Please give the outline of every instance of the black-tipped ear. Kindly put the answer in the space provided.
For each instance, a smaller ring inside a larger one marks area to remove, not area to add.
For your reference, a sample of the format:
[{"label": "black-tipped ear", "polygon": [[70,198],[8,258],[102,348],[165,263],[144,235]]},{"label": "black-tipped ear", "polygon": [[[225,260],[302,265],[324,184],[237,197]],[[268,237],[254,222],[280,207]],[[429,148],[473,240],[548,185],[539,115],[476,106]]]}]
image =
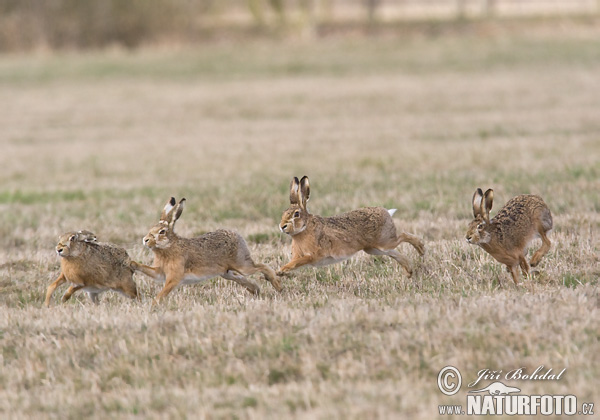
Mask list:
[{"label": "black-tipped ear", "polygon": [[173,223],[178,220],[181,215],[183,211],[185,206],[186,200],[185,198],[182,198],[179,203],[180,204],[177,204],[173,219],[172,219],[171,223]]},{"label": "black-tipped ear", "polygon": [[482,209],[482,205],[483,193],[481,189],[482,188],[477,188],[473,196],[472,202],[473,208],[473,214],[476,219],[479,214],[483,216]]},{"label": "black-tipped ear", "polygon": [[301,205],[305,210],[306,206],[306,203],[309,201],[310,197],[310,189],[309,180],[307,176],[305,176],[307,175],[303,176],[300,182],[300,195]]},{"label": "black-tipped ear", "polygon": [[300,182],[297,177],[293,177],[293,178],[290,184],[290,204],[299,204],[299,200]]},{"label": "black-tipped ear", "polygon": [[160,220],[169,221],[169,215],[171,211],[172,211],[176,204],[176,199],[172,196],[167,202],[162,211]]},{"label": "black-tipped ear", "polygon": [[489,223],[489,214],[492,208],[493,202],[493,189],[488,189],[483,196],[484,206],[482,206],[482,212],[487,222]]}]

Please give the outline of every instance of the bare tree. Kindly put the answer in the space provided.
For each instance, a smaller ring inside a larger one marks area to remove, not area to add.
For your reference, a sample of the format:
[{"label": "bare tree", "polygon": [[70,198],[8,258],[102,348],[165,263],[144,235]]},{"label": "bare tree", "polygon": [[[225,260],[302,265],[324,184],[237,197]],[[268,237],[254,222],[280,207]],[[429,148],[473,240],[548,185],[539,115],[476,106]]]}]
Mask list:
[{"label": "bare tree", "polygon": [[496,12],[496,5],[497,1],[495,0],[486,0],[485,7],[485,13],[486,17],[491,18],[493,18]]},{"label": "bare tree", "polygon": [[376,18],[376,12],[382,1],[383,0],[365,0],[367,9],[368,17],[368,22],[371,23],[375,22]]},{"label": "bare tree", "polygon": [[466,1],[468,0],[457,0],[457,18],[460,19],[464,19],[466,16]]}]

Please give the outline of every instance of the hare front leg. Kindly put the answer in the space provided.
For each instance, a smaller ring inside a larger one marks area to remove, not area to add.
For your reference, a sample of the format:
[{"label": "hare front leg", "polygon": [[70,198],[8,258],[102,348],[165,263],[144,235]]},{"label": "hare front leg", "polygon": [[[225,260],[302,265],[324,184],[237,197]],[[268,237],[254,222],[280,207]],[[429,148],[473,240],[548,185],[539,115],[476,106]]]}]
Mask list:
[{"label": "hare front leg", "polygon": [[288,272],[301,266],[315,262],[316,258],[309,254],[298,258],[294,258],[287,264],[283,266],[278,273],[276,274],[280,276]]},{"label": "hare front leg", "polygon": [[131,270],[139,271],[155,280],[161,281],[164,275],[164,274],[159,267],[152,267],[132,261],[130,263]]},{"label": "hare front leg", "polygon": [[44,303],[45,307],[49,307],[51,297],[56,288],[61,285],[67,281],[65,276],[62,272],[59,276],[54,282],[49,285]]},{"label": "hare front leg", "polygon": [[183,266],[182,268],[168,273],[167,272],[164,288],[157,294],[155,302],[159,302],[173,290],[174,288],[178,286],[183,279],[184,275],[184,271]]}]

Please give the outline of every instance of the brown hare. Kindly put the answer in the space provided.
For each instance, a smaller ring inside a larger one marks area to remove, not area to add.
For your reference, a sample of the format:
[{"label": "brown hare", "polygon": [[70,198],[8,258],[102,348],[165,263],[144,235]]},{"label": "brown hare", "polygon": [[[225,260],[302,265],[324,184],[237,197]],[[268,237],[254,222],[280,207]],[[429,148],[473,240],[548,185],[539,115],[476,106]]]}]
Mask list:
[{"label": "brown hare", "polygon": [[181,284],[192,284],[202,282],[216,276],[237,282],[253,294],[259,294],[260,290],[258,285],[252,280],[246,277],[260,271],[277,291],[281,291],[281,284],[274,271],[266,265],[254,262],[244,239],[236,232],[221,229],[193,238],[184,238],[177,235],[174,231],[175,224],[183,212],[186,199],[183,198],[178,204],[173,196],[165,205],[158,223],[150,229],[149,233],[143,238],[143,244],[154,252],[154,267],[132,262],[131,267],[145,274],[164,285],[163,289],[157,295],[158,302],[165,297],[176,287]]},{"label": "brown hare", "polygon": [[[547,236],[547,232],[553,228],[553,222],[551,212],[541,197],[534,195],[518,195],[507,202],[494,218],[490,219],[489,214],[492,208],[493,200],[493,189],[488,189],[484,194],[479,187],[475,193],[472,200],[474,219],[469,225],[466,238],[469,243],[481,246],[488,253],[499,262],[506,265],[507,271],[511,273],[514,283],[518,284],[519,275],[518,270],[519,265],[525,277],[529,274],[529,266],[536,267],[541,259],[550,249],[551,243]],[[538,237],[542,239],[542,245],[534,254],[529,263],[525,257],[525,250],[529,242]]]},{"label": "brown hare", "polygon": [[397,261],[411,277],[412,270],[408,259],[397,251],[396,247],[403,242],[409,242],[420,255],[424,255],[424,243],[415,236],[405,233],[397,234],[392,216],[396,209],[388,210],[381,207],[371,207],[354,210],[343,214],[330,217],[323,217],[308,213],[307,206],[310,196],[309,178],[305,175],[300,181],[294,176],[290,186],[290,207],[283,213],[279,229],[292,237],[292,260],[283,266],[278,274],[283,274],[304,265],[323,266],[345,260],[361,250],[373,255],[387,255]]},{"label": "brown hare", "polygon": [[98,295],[103,292],[109,290],[117,291],[131,298],[137,298],[137,291],[133,276],[134,271],[129,267],[130,261],[128,254],[124,249],[108,244],[97,242],[96,235],[88,231],[68,232],[60,236],[56,249],[56,253],[60,256],[61,272],[58,278],[48,287],[45,302],[47,308],[50,304],[51,296],[57,287],[66,282],[72,283],[62,298],[62,303],[66,301],[78,290],[86,291],[94,303],[98,304]]}]

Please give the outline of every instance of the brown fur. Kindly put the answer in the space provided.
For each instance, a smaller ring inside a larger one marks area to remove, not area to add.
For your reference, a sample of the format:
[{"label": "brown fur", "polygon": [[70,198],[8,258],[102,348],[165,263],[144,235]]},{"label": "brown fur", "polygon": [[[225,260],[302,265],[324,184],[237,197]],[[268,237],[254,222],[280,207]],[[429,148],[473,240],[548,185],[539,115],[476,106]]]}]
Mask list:
[{"label": "brown fur", "polygon": [[164,282],[164,286],[157,296],[158,301],[162,299],[180,284],[195,283],[217,276],[234,281],[243,286],[253,294],[259,294],[260,290],[257,284],[252,280],[245,277],[260,271],[277,291],[281,291],[281,285],[274,271],[268,266],[253,261],[246,243],[238,233],[222,229],[193,238],[184,238],[177,235],[174,231],[175,223],[182,213],[185,202],[183,198],[177,205],[175,199],[171,197],[163,211],[159,223],[155,225],[143,239],[143,243],[154,252],[154,262],[152,267],[132,262],[132,268],[140,271],[159,282]]},{"label": "brown fur", "polygon": [[[493,203],[493,190],[489,189],[484,195],[481,189],[477,189],[473,197],[473,206],[474,220],[470,223],[466,237],[468,242],[480,246],[494,258],[501,263],[507,265],[507,271],[511,273],[514,282],[518,285],[518,266],[526,277],[529,273],[529,266],[535,267],[551,247],[551,243],[546,234],[552,229],[553,224],[551,212],[541,197],[534,195],[519,195],[508,201],[492,220],[488,217]],[[528,264],[526,260],[525,251],[527,246],[535,237],[540,237],[543,245],[535,253]]]},{"label": "brown fur", "polygon": [[75,291],[82,289],[87,292],[94,303],[98,304],[98,295],[108,289],[117,291],[131,298],[137,298],[136,284],[133,280],[133,271],[129,266],[130,260],[127,252],[123,249],[110,244],[98,243],[94,234],[88,231],[70,232],[60,236],[56,250],[61,259],[61,272],[59,276],[48,288],[44,305],[49,306],[51,297],[56,288],[67,281],[72,284],[62,298],[63,303],[69,299]]},{"label": "brown fur", "polygon": [[305,265],[320,266],[334,263],[349,258],[357,252],[362,250],[373,255],[387,255],[396,260],[407,272],[410,277],[412,273],[409,261],[395,249],[401,242],[409,242],[422,256],[424,252],[424,244],[416,237],[406,233],[398,234],[389,211],[381,207],[369,207],[330,217],[309,214],[306,205],[310,197],[310,189],[308,177],[304,176],[300,182],[295,176],[290,184],[290,207],[284,211],[279,230],[292,236],[292,260],[281,268],[279,275]]}]

